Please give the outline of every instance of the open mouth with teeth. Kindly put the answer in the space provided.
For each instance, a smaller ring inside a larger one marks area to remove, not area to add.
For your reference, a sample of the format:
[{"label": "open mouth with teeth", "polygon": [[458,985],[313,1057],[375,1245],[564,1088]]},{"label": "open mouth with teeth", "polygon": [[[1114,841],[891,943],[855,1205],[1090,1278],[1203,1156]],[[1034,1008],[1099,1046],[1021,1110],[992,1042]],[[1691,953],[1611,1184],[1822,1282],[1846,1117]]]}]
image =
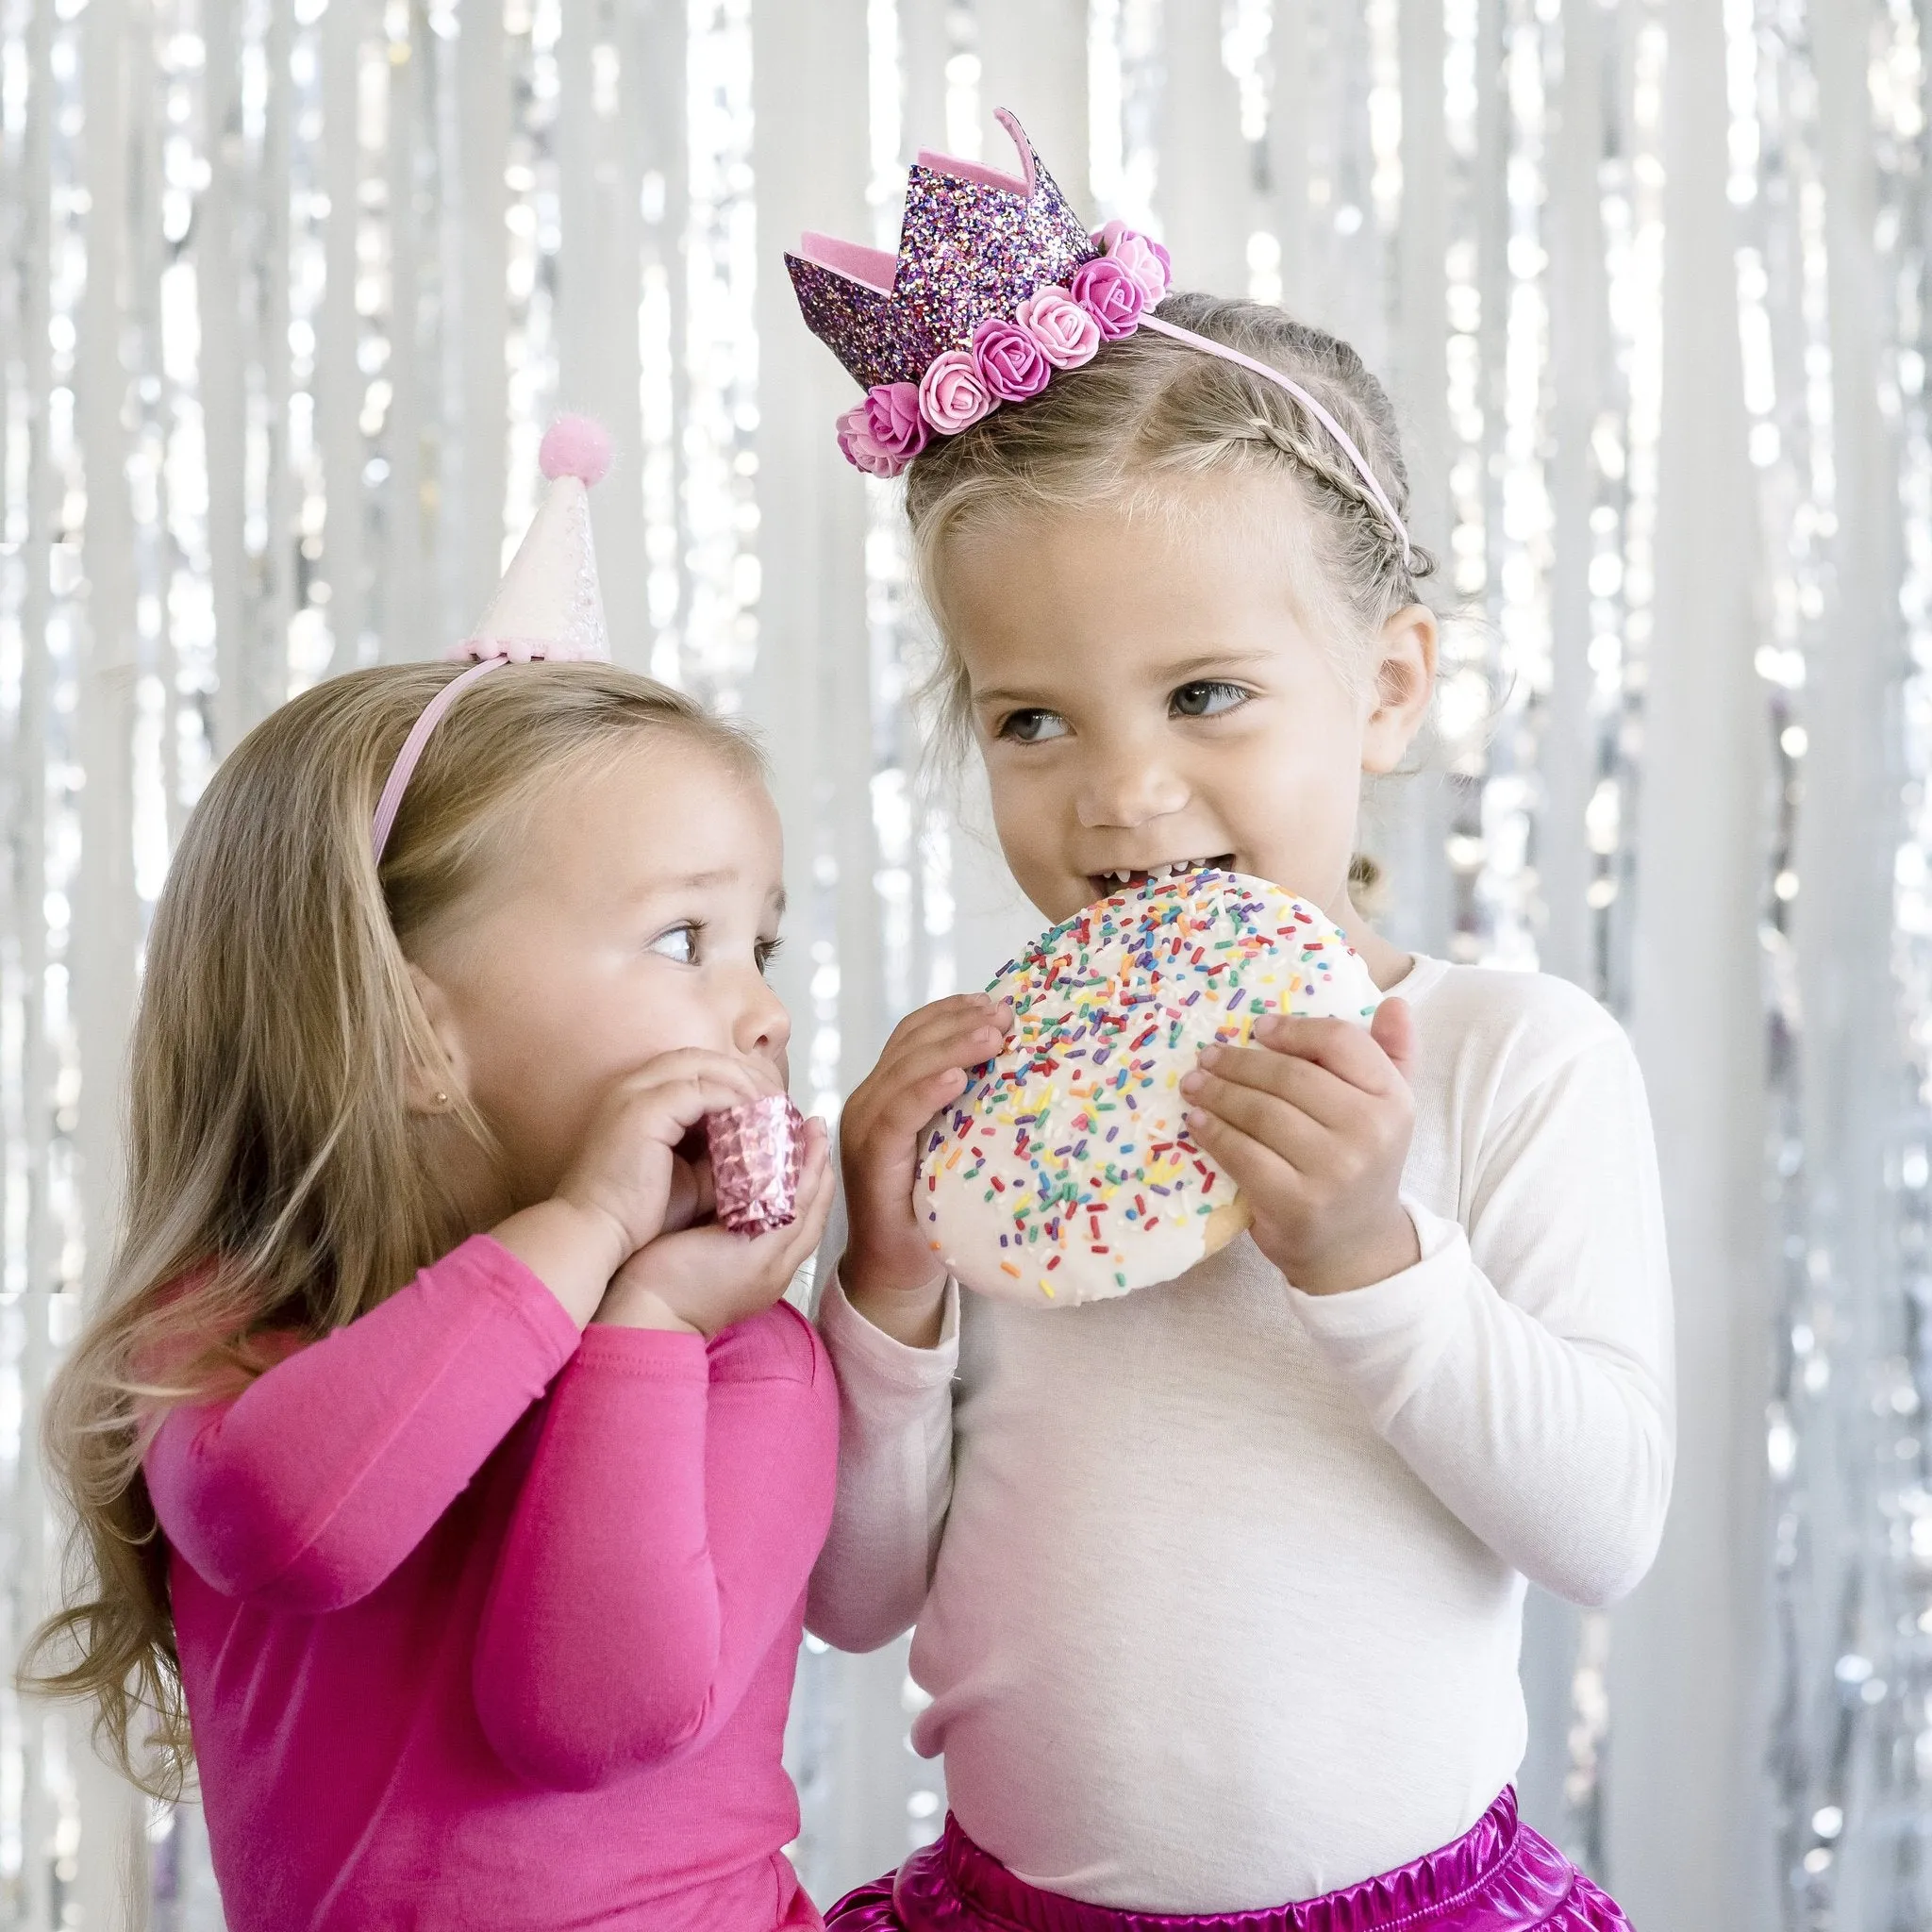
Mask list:
[{"label": "open mouth with teeth", "polygon": [[1135,891],[1150,884],[1159,885],[1175,883],[1191,874],[1206,870],[1234,870],[1234,857],[1231,853],[1213,857],[1165,861],[1144,869],[1116,870],[1088,875],[1098,896],[1105,897],[1123,891]]}]

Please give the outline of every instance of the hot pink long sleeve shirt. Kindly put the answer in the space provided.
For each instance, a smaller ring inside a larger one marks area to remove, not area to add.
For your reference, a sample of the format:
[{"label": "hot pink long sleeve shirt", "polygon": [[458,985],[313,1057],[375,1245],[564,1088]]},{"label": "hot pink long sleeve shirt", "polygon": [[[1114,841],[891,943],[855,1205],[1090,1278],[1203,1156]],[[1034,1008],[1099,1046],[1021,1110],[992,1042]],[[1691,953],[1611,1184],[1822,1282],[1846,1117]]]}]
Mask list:
[{"label": "hot pink long sleeve shirt", "polygon": [[537,1277],[486,1236],[468,1241],[365,1317],[279,1361],[232,1402],[173,1410],[148,1452],[144,1471],[169,1547],[174,1614],[216,1871],[231,1932],[548,1932],[592,1927],[752,1932],[819,1923],[783,1855],[800,1815],[780,1755],[808,1573],[830,1521],[838,1403],[823,1344],[785,1305],[713,1338],[575,1324]]}]

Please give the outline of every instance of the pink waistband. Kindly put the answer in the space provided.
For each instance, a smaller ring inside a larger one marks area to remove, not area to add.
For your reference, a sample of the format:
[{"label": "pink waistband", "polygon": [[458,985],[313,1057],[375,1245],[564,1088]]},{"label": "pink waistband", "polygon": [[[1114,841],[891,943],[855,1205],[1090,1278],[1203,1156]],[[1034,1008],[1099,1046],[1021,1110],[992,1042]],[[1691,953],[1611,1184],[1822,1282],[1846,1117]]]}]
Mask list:
[{"label": "pink waistband", "polygon": [[1544,1839],[1519,1823],[1513,1790],[1506,1790],[1473,1828],[1455,1842],[1387,1874],[1313,1899],[1262,1910],[1189,1916],[1118,1910],[1079,1902],[1030,1887],[973,1843],[950,1818],[941,1839],[908,1860],[895,1876],[852,1893],[827,1915],[828,1932],[1629,1932],[1617,1906]]}]

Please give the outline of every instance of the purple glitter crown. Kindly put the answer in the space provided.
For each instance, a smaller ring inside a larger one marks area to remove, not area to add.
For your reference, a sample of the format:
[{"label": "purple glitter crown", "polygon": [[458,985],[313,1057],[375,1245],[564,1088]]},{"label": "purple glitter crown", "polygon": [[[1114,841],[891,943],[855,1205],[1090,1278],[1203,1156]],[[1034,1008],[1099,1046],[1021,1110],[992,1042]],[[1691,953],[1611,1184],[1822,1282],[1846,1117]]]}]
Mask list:
[{"label": "purple glitter crown", "polygon": [[806,322],[868,392],[837,421],[838,447],[853,466],[880,478],[899,475],[935,436],[954,436],[1004,405],[1024,403],[1044,390],[1056,372],[1081,367],[1108,343],[1146,328],[1247,370],[1285,391],[1331,436],[1354,467],[1408,562],[1413,553],[1401,515],[1361,451],[1320,398],[1284,371],[1156,313],[1173,280],[1169,253],[1158,242],[1114,219],[1091,236],[1085,232],[1014,116],[1003,108],[996,116],[1015,142],[1023,172],[1012,177],[974,163],[922,152],[911,169],[897,256],[808,232],[787,263]]},{"label": "purple glitter crown", "polygon": [[1004,108],[996,116],[1015,142],[1022,165],[1018,176],[923,151],[910,173],[897,256],[810,233],[787,262],[805,320],[868,392],[863,402],[838,420],[839,447],[855,466],[878,476],[897,475],[933,435],[955,434],[1004,403],[1021,403],[1043,390],[1055,370],[1079,367],[1106,341],[1132,333],[1168,288],[1171,265],[1163,247],[1116,220],[1090,237],[1047,173],[1016,118]]},{"label": "purple glitter crown", "polygon": [[1077,267],[1103,253],[1048,174],[1016,117],[1002,108],[996,117],[1015,142],[1022,169],[1017,177],[971,162],[922,151],[910,171],[897,256],[811,233],[785,259],[807,324],[865,389],[903,381],[916,385],[940,353],[967,348],[981,320],[1011,317],[1020,303],[1041,289],[1067,280]]}]

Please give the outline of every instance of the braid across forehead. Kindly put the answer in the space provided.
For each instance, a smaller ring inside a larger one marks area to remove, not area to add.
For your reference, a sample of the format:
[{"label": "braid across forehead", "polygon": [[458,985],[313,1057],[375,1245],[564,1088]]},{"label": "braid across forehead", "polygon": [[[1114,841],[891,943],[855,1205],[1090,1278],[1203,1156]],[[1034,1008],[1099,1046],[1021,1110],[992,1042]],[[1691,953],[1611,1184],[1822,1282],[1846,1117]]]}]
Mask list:
[{"label": "braid across forehead", "polygon": [[[1284,476],[1294,485],[1308,513],[1319,599],[1343,647],[1367,644],[1392,613],[1419,600],[1418,585],[1435,567],[1428,554],[1407,545],[1328,426],[1292,392],[1240,365],[1145,329],[1105,346],[1090,363],[1060,374],[1023,408],[996,410],[956,436],[935,440],[907,470],[907,502],[919,576],[944,627],[941,578],[947,537],[976,523],[1019,512],[1074,509],[1136,496],[1164,478],[1249,473]],[[1398,515],[1407,523],[1408,484],[1392,408],[1385,391],[1350,344],[1263,304],[1181,292],[1160,302],[1158,317],[1276,368],[1311,393],[1360,451]],[[948,648],[935,683],[944,709],[954,711],[963,680]]]},{"label": "braid across forehead", "polygon": [[[1198,355],[1170,371],[1136,426],[1135,457],[1149,470],[1196,472],[1237,464],[1267,450],[1287,460],[1349,557],[1348,580],[1367,592],[1372,585],[1394,597],[1388,609],[1413,599],[1415,578],[1428,574],[1432,560],[1414,552],[1326,425],[1291,392],[1228,361]],[[1390,503],[1406,523],[1409,490],[1392,408],[1385,391],[1350,344],[1263,305],[1183,293],[1160,310],[1165,318],[1282,370],[1317,397],[1370,463]]]}]

